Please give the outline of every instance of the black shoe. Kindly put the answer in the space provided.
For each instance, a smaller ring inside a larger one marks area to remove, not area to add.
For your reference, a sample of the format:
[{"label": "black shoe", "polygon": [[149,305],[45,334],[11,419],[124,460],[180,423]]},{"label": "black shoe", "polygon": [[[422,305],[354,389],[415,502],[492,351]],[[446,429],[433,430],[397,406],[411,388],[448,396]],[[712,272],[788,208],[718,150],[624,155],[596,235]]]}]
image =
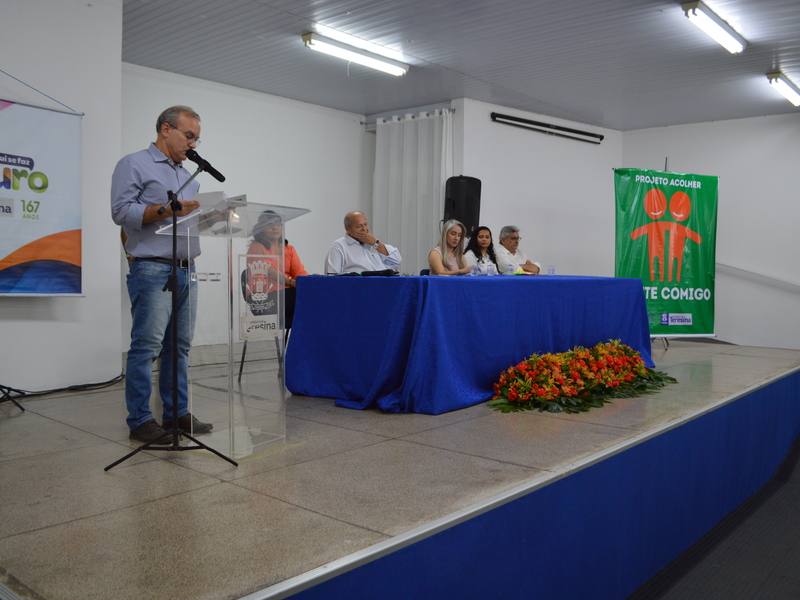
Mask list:
[{"label": "black shoe", "polygon": [[[191,435],[194,434],[198,435],[207,434],[211,432],[213,428],[213,424],[209,423],[204,423],[200,421],[190,413],[188,413],[178,418],[178,428],[182,431]],[[162,425],[163,429],[168,431],[173,428],[173,422],[171,421],[164,420]]]},{"label": "black shoe", "polygon": [[170,442],[169,434],[163,428],[159,426],[155,419],[151,419],[130,430],[129,437],[130,439],[141,442],[150,442],[156,440],[158,444],[166,444]]}]

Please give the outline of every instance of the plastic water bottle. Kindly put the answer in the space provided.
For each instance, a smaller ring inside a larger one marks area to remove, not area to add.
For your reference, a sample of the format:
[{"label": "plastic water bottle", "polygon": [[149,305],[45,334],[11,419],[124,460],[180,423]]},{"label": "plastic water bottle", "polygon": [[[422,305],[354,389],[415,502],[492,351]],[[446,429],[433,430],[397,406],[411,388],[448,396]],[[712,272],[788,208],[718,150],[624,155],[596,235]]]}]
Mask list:
[{"label": "plastic water bottle", "polygon": [[496,275],[496,271],[494,263],[490,263],[487,267],[487,275],[492,276]]}]

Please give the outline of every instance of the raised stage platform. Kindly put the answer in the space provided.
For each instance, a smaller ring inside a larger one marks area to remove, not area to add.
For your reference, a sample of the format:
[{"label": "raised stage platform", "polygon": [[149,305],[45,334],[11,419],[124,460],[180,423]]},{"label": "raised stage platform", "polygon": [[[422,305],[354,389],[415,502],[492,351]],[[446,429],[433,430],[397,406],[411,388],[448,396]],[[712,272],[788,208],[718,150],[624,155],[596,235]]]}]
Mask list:
[{"label": "raised stage platform", "polygon": [[[106,474],[102,469],[128,448],[122,388],[24,401],[25,414],[9,403],[0,404],[0,564],[22,589],[31,589],[47,600],[62,598],[349,598],[625,598],[768,480],[800,431],[800,351],[733,346],[720,343],[673,341],[668,351],[656,341],[651,353],[656,366],[680,380],[654,396],[622,400],[582,415],[492,412],[483,404],[437,416],[336,408],[331,400],[291,396],[287,403],[287,431],[298,441],[246,458],[237,469],[205,452],[142,454]],[[204,396],[195,398],[195,413],[213,421],[225,403],[213,397],[215,371],[208,369]]]}]

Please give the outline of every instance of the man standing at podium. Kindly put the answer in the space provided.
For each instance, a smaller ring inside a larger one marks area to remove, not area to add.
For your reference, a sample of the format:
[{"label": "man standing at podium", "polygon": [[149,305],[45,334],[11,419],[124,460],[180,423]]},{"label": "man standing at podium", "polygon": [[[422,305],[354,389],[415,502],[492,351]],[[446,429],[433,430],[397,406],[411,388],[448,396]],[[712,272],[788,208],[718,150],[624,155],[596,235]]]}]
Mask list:
[{"label": "man standing at podium", "polygon": [[[160,227],[171,222],[173,211],[169,206],[160,216],[157,211],[168,201],[168,190],[176,191],[192,176],[182,165],[188,150],[200,144],[200,116],[187,106],[174,106],[161,113],[156,122],[157,139],[147,149],[125,156],[118,162],[112,177],[111,199],[112,217],[116,224],[122,226],[127,237],[126,250],[132,257],[127,282],[132,308],[132,337],[126,365],[126,399],[130,439],[143,442],[156,440],[165,443],[171,441],[166,431],[173,428],[172,399],[172,352],[178,352],[178,424],[181,430],[198,434],[209,433],[213,426],[199,421],[188,412],[188,356],[194,329],[197,300],[197,284],[192,279],[195,257],[200,254],[197,236],[179,236],[178,249],[177,289],[178,348],[173,350],[171,335],[172,301],[171,292],[163,290],[172,271],[172,236],[155,234]],[[163,405],[162,427],[158,425],[149,408],[152,385],[152,364],[160,355],[159,391]],[[199,202],[192,200],[200,185],[193,179],[179,195],[182,206],[176,215],[187,216],[199,207]]]}]

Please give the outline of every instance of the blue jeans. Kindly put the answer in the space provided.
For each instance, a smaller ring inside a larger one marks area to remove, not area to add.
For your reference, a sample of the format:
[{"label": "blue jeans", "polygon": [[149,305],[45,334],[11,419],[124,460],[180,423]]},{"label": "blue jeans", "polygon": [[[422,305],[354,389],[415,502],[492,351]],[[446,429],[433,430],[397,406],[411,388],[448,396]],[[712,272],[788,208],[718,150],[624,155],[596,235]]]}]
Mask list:
[{"label": "blue jeans", "polygon": [[[152,364],[161,355],[161,367],[159,375],[159,391],[163,405],[163,420],[172,420],[172,352],[171,325],[172,303],[171,291],[162,291],[172,270],[171,265],[157,262],[136,260],[132,264],[126,281],[132,306],[132,338],[126,366],[126,402],[128,411],[127,424],[132,430],[153,417],[149,405],[152,388]],[[178,268],[178,298],[177,302],[178,332],[178,418],[188,412],[188,360],[195,323],[197,300],[197,283],[191,280],[192,269]]]}]

